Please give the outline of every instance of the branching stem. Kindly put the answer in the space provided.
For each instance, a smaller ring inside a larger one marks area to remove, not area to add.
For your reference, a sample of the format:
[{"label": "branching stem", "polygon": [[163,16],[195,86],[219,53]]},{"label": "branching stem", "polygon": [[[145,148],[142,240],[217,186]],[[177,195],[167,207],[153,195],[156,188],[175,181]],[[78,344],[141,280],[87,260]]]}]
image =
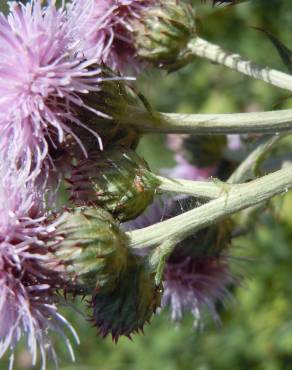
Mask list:
[{"label": "branching stem", "polygon": [[130,241],[130,247],[135,248],[141,248],[158,245],[169,239],[182,240],[186,237],[241,210],[250,207],[254,206],[279,194],[284,193],[292,187],[292,165],[257,179],[245,184],[231,186],[228,192],[213,200],[206,204],[167,220],[145,228],[133,231],[127,233]]},{"label": "branching stem", "polygon": [[171,192],[181,194],[185,194],[204,199],[214,199],[218,197],[222,194],[222,190],[215,182],[211,181],[197,181],[178,179],[164,177],[160,176],[156,176],[156,177],[160,183],[159,190],[166,192]]}]

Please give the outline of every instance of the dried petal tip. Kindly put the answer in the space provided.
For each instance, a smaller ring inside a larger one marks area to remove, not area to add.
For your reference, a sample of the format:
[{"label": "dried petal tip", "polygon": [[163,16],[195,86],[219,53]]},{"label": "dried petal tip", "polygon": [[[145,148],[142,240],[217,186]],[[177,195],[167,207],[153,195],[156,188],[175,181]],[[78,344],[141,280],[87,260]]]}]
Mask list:
[{"label": "dried petal tip", "polygon": [[190,39],[196,36],[195,19],[194,11],[190,5],[186,4],[182,1],[172,0],[159,1],[143,13],[142,21],[134,23],[136,48],[138,57],[161,68],[174,69],[180,67],[179,55],[185,48]]},{"label": "dried petal tip", "polygon": [[92,290],[107,289],[114,287],[118,278],[127,265],[127,242],[125,234],[121,231],[110,214],[101,208],[85,207],[83,208],[77,208],[70,211],[66,211],[60,218],[59,225],[57,228],[58,235],[62,237],[56,255],[65,266],[67,272],[71,279],[68,290],[73,290],[73,293],[80,294],[88,293],[92,294]]},{"label": "dried petal tip", "polygon": [[126,336],[130,338],[132,334],[143,332],[144,325],[149,322],[153,314],[159,305],[162,291],[161,287],[156,287],[154,279],[154,274],[148,271],[144,265],[141,258],[132,256],[127,268],[121,276],[115,289],[111,291],[103,293],[103,292],[98,293],[93,296],[93,320],[97,328],[99,333],[102,337],[106,337],[108,334],[112,334],[113,340],[117,342],[120,336]]},{"label": "dried petal tip", "polygon": [[148,205],[152,202],[155,191],[159,183],[149,170],[147,163],[133,151],[117,148],[117,149],[91,155],[90,158],[79,163],[72,172],[72,176],[70,180],[72,199],[76,204],[94,204],[102,207],[109,211],[113,216],[121,221],[133,219],[143,212]]}]

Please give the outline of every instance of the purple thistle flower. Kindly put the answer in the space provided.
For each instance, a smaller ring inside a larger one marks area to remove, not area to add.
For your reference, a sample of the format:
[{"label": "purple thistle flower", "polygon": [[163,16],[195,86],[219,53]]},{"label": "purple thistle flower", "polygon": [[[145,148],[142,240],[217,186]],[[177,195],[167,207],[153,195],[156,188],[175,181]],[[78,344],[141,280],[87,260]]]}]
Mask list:
[{"label": "purple thistle flower", "polygon": [[27,347],[32,357],[32,365],[36,364],[38,351],[39,350],[42,363],[42,369],[45,369],[46,359],[46,354],[50,353],[55,361],[57,360],[50,334],[56,332],[62,336],[74,360],[74,356],[70,343],[64,332],[67,328],[74,336],[78,340],[74,330],[64,317],[57,312],[57,304],[60,299],[56,293],[57,289],[64,287],[65,282],[59,265],[52,255],[52,247],[48,248],[48,241],[53,247],[55,227],[53,223],[47,223],[43,207],[44,202],[41,196],[27,179],[29,168],[14,172],[12,166],[4,168],[1,160],[0,205],[0,359],[9,349],[11,353],[10,360],[12,369],[14,349],[22,337],[26,338]]},{"label": "purple thistle flower", "polygon": [[75,37],[77,41],[76,49],[88,58],[96,58],[101,62],[107,64],[111,69],[123,73],[129,69],[138,71],[140,66],[138,62],[135,58],[135,53],[132,22],[140,19],[143,11],[153,4],[156,0],[73,0],[69,8],[69,22],[76,28]]},{"label": "purple thistle flower", "polygon": [[77,117],[74,108],[82,107],[90,110],[97,114],[102,114],[83,104],[82,95],[99,90],[98,83],[103,79],[99,76],[100,70],[94,66],[95,60],[84,60],[76,58],[72,50],[69,46],[72,41],[72,32],[66,20],[66,15],[63,9],[57,10],[52,0],[46,8],[41,9],[41,0],[33,0],[25,5],[14,2],[10,3],[10,11],[7,18],[0,13],[0,137],[0,150],[9,152],[9,156],[23,163],[33,161],[33,167],[37,173],[48,154],[49,146],[55,148],[69,136],[73,137],[83,147],[73,130],[74,125],[84,126]]},{"label": "purple thistle flower", "polygon": [[202,311],[207,308],[216,322],[220,322],[215,305],[217,301],[221,301],[230,296],[230,294],[227,288],[229,285],[235,283],[236,279],[232,275],[229,268],[229,263],[228,259],[225,255],[197,257],[185,256],[178,257],[174,252],[167,262],[164,273],[164,291],[162,299],[162,307],[170,305],[171,311],[171,316],[173,320],[180,320],[184,312],[189,311],[193,314],[196,324],[201,321]]}]

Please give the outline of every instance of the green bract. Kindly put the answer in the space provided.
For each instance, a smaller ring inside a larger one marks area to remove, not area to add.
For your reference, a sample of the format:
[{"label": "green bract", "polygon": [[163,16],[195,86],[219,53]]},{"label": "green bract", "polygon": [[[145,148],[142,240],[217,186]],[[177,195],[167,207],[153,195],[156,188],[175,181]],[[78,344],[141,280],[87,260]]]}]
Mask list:
[{"label": "green bract", "polygon": [[125,235],[119,228],[110,214],[106,211],[100,208],[86,207],[79,207],[66,212],[62,215],[60,224],[57,229],[59,234],[62,238],[57,250],[56,255],[64,265],[67,272],[71,279],[71,283],[75,284],[80,287],[86,292],[92,293],[93,290],[110,289],[115,285],[118,278],[125,268],[127,263],[127,239]]},{"label": "green bract", "polygon": [[127,147],[135,148],[138,142],[140,136],[136,130],[126,124],[129,108],[141,105],[140,99],[127,82],[127,79],[119,76],[107,67],[103,66],[98,91],[85,94],[82,98],[85,106],[90,107],[90,109],[84,108],[83,106],[76,109],[81,122],[85,123],[87,130],[80,126],[76,125],[75,131],[81,139],[88,151],[93,150],[97,147],[96,142],[96,137],[91,133],[94,132],[101,137],[104,148],[114,143],[123,145]]},{"label": "green bract", "polygon": [[113,290],[104,292],[98,292],[94,294],[92,302],[93,306],[93,321],[101,336],[105,337],[110,333],[116,342],[122,334],[129,337],[133,334],[143,330],[145,323],[149,322],[153,314],[159,305],[162,292],[162,288],[155,285],[155,274],[149,271],[142,258],[131,256],[127,267],[120,276],[120,278],[116,286]]},{"label": "green bract", "polygon": [[121,221],[124,221],[133,219],[143,212],[148,205],[152,202],[155,191],[159,183],[149,170],[147,163],[133,151],[129,149],[117,148],[114,150],[106,151],[102,153],[99,152],[91,156],[90,160],[81,161],[74,169],[70,180],[72,199],[75,204],[94,204],[103,208],[110,212],[113,216]]},{"label": "green bract", "polygon": [[178,56],[185,48],[189,40],[195,36],[195,18],[194,11],[189,4],[186,4],[182,1],[178,2],[174,0],[166,0],[164,1],[158,1],[157,5],[152,7],[147,10],[142,18],[143,22],[136,24],[134,28],[136,32],[136,43],[137,55],[142,59],[152,63],[157,66],[168,69],[173,67],[178,62]]}]

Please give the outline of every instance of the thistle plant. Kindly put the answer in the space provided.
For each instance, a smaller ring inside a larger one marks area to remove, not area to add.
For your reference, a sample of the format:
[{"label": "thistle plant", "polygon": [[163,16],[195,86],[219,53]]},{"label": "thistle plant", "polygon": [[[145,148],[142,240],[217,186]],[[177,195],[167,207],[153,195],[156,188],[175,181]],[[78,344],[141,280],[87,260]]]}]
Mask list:
[{"label": "thistle plant", "polygon": [[[209,312],[216,322],[220,321],[215,303],[228,299],[242,277],[234,273],[232,267],[232,242],[240,227],[241,211],[264,207],[274,196],[287,192],[292,186],[292,166],[279,161],[272,168],[269,161],[275,148],[285,151],[281,140],[289,135],[292,128],[292,109],[272,110],[264,112],[212,114],[189,114],[156,112],[145,96],[140,93],[134,76],[156,67],[174,71],[199,57],[225,66],[278,88],[292,90],[292,78],[290,74],[260,66],[201,38],[197,25],[199,14],[190,2],[182,0],[73,0],[59,7],[52,1],[30,0],[25,5],[15,1],[10,3],[9,15],[0,15],[0,267],[0,357],[10,351],[10,369],[13,365],[14,349],[23,337],[36,365],[39,351],[44,370],[48,353],[57,362],[53,338],[55,331],[63,338],[73,359],[74,355],[68,336],[69,332],[79,341],[73,328],[58,311],[60,305],[74,305],[76,296],[88,298],[87,315],[102,337],[111,336],[115,342],[122,336],[132,337],[141,331],[161,309],[170,309],[170,319],[180,321],[185,312],[192,312],[196,326],[203,324],[205,311]],[[173,168],[154,173],[136,148],[144,134],[167,134],[167,145],[177,163]],[[65,206],[59,206],[60,184],[65,184],[68,200]],[[215,7],[245,1],[209,1]],[[282,48],[282,56],[288,49]]]}]

